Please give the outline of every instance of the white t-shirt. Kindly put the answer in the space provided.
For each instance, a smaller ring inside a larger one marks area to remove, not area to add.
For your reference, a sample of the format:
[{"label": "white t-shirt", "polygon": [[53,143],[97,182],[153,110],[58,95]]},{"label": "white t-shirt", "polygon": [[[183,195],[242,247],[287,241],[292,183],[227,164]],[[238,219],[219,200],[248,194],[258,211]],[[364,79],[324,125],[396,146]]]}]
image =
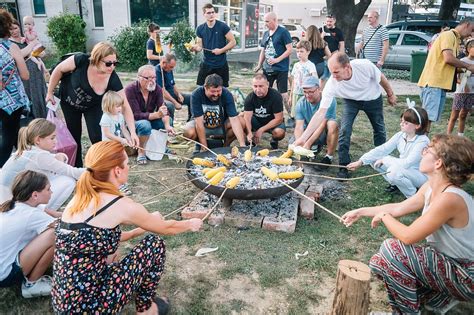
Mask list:
[{"label": "white t-shirt", "polygon": [[[456,94],[457,93],[474,93],[474,74],[471,74],[467,79],[466,84],[463,91],[461,91],[460,84],[457,84]],[[462,61],[469,64],[474,64],[474,60],[472,60],[468,57],[465,57],[460,60]],[[461,74],[464,76],[465,74],[466,73]]]},{"label": "white t-shirt", "polygon": [[382,94],[382,88],[380,84],[381,78],[381,72],[373,63],[366,59],[358,59],[350,61],[352,69],[352,77],[348,80],[338,81],[333,78],[335,77],[330,77],[322,93],[322,99],[320,104],[320,108],[329,108],[334,97],[338,97],[358,101],[368,101],[377,99]]},{"label": "white t-shirt", "polygon": [[[114,116],[108,113],[104,112],[100,121],[100,126],[105,127],[109,129],[111,133],[124,139],[124,135],[123,135],[121,130],[121,126],[125,125],[125,122],[123,114],[119,113],[118,115]],[[106,137],[104,133],[102,135],[102,141],[104,141],[111,140]]]},{"label": "white t-shirt", "polygon": [[303,94],[303,88],[301,87],[305,78],[313,75],[313,73],[316,78],[317,76],[316,68],[314,64],[314,63],[308,60],[309,61],[304,62],[304,63],[300,61],[294,64],[293,68],[291,72],[291,76],[293,76],[294,83],[293,84],[293,93],[296,94]]},{"label": "white t-shirt", "polygon": [[0,213],[0,280],[5,279],[11,271],[11,266],[20,251],[32,240],[46,229],[49,224],[55,220],[55,219],[40,209],[20,202],[16,202],[14,209],[9,211]]}]

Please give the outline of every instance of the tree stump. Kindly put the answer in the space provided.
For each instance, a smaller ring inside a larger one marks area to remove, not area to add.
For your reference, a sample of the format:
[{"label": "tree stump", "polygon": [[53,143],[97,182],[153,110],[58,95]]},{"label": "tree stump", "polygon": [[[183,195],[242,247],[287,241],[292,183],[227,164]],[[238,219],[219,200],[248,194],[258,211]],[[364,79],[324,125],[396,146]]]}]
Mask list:
[{"label": "tree stump", "polygon": [[338,268],[336,280],[336,287],[331,314],[336,315],[344,314],[345,315],[351,315],[368,314],[369,310],[370,294],[370,268],[365,264],[360,262],[349,260],[341,260],[338,264]]}]

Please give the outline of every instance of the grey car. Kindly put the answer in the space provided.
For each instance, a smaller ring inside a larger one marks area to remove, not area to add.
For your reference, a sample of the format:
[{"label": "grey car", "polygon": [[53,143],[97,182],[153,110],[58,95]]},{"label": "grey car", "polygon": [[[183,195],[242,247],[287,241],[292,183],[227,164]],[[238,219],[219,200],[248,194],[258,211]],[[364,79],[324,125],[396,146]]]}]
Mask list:
[{"label": "grey car", "polygon": [[[388,32],[389,36],[389,51],[385,60],[384,67],[388,68],[403,69],[410,70],[411,58],[412,52],[427,52],[428,43],[431,41],[431,36],[421,32],[401,30],[391,30]],[[361,34],[356,37],[356,46],[361,38]]]}]

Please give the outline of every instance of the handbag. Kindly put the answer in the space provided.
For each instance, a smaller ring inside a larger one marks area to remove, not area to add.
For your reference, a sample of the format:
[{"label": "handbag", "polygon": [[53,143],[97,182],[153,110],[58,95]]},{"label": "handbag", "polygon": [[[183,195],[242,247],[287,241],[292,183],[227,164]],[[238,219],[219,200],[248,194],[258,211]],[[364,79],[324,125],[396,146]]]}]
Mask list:
[{"label": "handbag", "polygon": [[65,123],[62,119],[58,117],[55,111],[49,108],[46,120],[50,121],[56,125],[56,140],[57,142],[55,148],[55,152],[61,152],[67,155],[68,159],[67,163],[72,166],[76,165],[75,164],[77,151],[77,144],[72,136]]},{"label": "handbag", "polygon": [[164,151],[166,150],[166,144],[168,139],[168,135],[167,131],[162,129],[158,130],[152,129],[151,134],[146,144],[145,149],[145,154],[148,159],[157,161],[162,160]]}]

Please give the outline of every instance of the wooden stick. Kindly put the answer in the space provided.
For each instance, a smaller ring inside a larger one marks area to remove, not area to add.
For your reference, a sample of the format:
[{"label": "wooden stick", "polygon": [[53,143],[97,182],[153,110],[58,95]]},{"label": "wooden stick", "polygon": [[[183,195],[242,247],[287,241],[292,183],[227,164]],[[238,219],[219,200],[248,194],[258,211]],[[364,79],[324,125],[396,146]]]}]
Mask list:
[{"label": "wooden stick", "polygon": [[339,165],[329,164],[314,162],[305,161],[297,160],[293,159],[293,161],[304,164],[315,165],[330,167],[345,168],[347,168],[347,166],[343,165]]},{"label": "wooden stick", "polygon": [[228,188],[226,187],[219,198],[216,203],[207,214],[203,217],[202,221],[205,221],[212,213],[217,207],[225,194]]},{"label": "wooden stick", "polygon": [[191,201],[187,203],[183,206],[169,213],[162,217],[165,218],[166,218],[174,214],[179,212],[188,206],[201,194],[211,185],[209,183],[203,190],[199,191],[196,195]]},{"label": "wooden stick", "polygon": [[145,173],[153,172],[158,171],[178,170],[182,170],[189,171],[193,169],[181,168],[163,168],[161,169],[157,169],[145,170],[129,171],[129,175],[131,172],[132,174]]},{"label": "wooden stick", "polygon": [[338,215],[326,208],[309,197],[305,195],[289,185],[284,182],[280,179],[278,179],[278,181],[298,194],[309,200],[320,208],[327,212],[328,213],[334,216],[340,220],[342,220],[342,218]]},{"label": "wooden stick", "polygon": [[211,150],[211,149],[197,141],[194,140],[186,137],[182,135],[179,135],[179,137],[181,137],[185,139],[201,146],[205,148],[210,152],[216,156],[216,158],[218,154],[215,152]]},{"label": "wooden stick", "polygon": [[155,177],[149,174],[146,174],[146,176],[153,179],[161,185],[165,187],[167,189],[169,189],[169,187],[165,184]]},{"label": "wooden stick", "polygon": [[142,202],[142,205],[145,205],[150,204],[155,202],[148,202],[148,201],[153,199],[174,189],[178,187],[186,184],[195,180],[200,180],[206,178],[203,176],[201,177],[197,177],[193,179],[186,181],[168,189],[162,192],[157,195],[151,197],[147,199]]},{"label": "wooden stick", "polygon": [[388,172],[383,172],[385,173],[380,173],[369,175],[359,177],[349,178],[340,178],[327,176],[314,174],[305,174],[305,176],[310,176],[324,178],[333,180],[344,181],[351,181],[356,180],[369,178],[384,175],[390,173]]}]

